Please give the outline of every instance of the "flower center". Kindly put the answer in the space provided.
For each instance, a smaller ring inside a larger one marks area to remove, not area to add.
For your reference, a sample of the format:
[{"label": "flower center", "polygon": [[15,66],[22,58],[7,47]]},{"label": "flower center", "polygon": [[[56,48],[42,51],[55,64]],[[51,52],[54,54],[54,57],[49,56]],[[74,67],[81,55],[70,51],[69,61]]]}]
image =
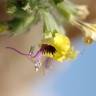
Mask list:
[{"label": "flower center", "polygon": [[43,54],[48,53],[53,55],[56,51],[56,50],[53,46],[46,44],[42,44],[41,49],[41,50]]}]

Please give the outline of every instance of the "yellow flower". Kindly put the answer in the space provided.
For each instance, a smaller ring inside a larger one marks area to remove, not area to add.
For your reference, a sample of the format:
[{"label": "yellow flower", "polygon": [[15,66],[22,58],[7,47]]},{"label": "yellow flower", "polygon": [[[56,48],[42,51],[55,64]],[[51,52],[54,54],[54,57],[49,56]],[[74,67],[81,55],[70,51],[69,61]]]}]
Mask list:
[{"label": "yellow flower", "polygon": [[62,62],[62,61],[73,58],[74,57],[76,57],[76,52],[72,49],[69,38],[64,34],[65,32],[60,25],[58,25],[55,19],[49,12],[43,11],[42,10],[43,15],[44,25],[43,35],[43,39],[41,43],[41,47],[39,52],[42,52],[42,56],[43,54],[46,58],[47,57],[54,59],[54,60]]},{"label": "yellow flower", "polygon": [[43,40],[42,42],[43,44],[42,45],[44,46],[41,46],[42,54],[43,52],[44,56],[46,56],[54,59],[54,60],[62,62],[62,61],[72,58],[76,57],[76,53],[72,48],[70,42],[70,41],[67,36],[63,35],[59,33],[55,33],[55,36],[52,38],[48,38]]}]

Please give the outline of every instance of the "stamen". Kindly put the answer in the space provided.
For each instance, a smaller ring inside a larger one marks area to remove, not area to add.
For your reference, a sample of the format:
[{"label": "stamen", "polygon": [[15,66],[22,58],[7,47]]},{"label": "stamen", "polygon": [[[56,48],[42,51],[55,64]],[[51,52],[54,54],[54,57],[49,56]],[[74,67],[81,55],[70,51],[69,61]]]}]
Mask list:
[{"label": "stamen", "polygon": [[33,55],[33,51],[31,50],[30,49],[29,53],[24,53],[20,51],[15,48],[11,47],[4,47],[6,48],[14,51],[20,54],[25,56],[29,56],[33,58],[34,58],[40,53],[40,49],[35,55]]},{"label": "stamen", "polygon": [[5,48],[10,49],[22,55],[29,56],[31,54],[27,53],[24,53],[12,47],[7,47]]},{"label": "stamen", "polygon": [[6,47],[6,48],[14,51],[22,55],[30,57],[31,60],[33,57],[33,61],[36,73],[40,68],[41,66],[42,65],[40,59],[41,61],[42,54],[40,50],[38,51],[37,52],[34,56],[33,54],[32,47],[29,52],[30,53],[24,53],[12,47]]},{"label": "stamen", "polygon": [[29,52],[28,53],[24,53],[12,47],[6,47],[6,48],[14,51],[20,54],[25,56],[30,57],[31,61],[33,58],[33,61],[36,73],[38,70],[39,70],[42,64],[41,63],[42,55],[46,53],[52,54],[53,55],[56,51],[56,50],[53,46],[46,44],[42,44],[41,48],[34,54],[33,53],[33,47],[31,47]]}]

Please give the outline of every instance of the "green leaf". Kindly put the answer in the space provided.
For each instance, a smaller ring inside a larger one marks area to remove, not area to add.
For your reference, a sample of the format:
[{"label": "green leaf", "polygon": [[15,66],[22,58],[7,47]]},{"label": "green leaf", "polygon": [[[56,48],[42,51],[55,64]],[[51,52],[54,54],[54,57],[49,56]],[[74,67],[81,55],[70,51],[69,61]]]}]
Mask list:
[{"label": "green leaf", "polygon": [[9,28],[9,29],[13,35],[17,35],[27,31],[31,26],[32,25],[34,20],[34,16],[29,16],[27,17],[22,19],[18,18],[14,18],[12,21],[8,22]]}]

